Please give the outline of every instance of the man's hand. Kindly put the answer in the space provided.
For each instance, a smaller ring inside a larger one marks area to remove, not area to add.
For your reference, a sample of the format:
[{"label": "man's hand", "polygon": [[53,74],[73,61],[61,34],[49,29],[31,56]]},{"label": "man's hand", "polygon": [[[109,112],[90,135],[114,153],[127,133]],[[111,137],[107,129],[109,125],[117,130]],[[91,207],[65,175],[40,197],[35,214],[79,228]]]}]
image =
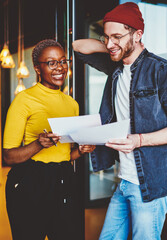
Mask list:
[{"label": "man's hand", "polygon": [[139,134],[132,134],[128,135],[126,139],[111,139],[105,144],[106,146],[114,149],[118,151],[120,151],[124,153],[129,153],[131,152],[136,148],[140,147],[140,138]]}]

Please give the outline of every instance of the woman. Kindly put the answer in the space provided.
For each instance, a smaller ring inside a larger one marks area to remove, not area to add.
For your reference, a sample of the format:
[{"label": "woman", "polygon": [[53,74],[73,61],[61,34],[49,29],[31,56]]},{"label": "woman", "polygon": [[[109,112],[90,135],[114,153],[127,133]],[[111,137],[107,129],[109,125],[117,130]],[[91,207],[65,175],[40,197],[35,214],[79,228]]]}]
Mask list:
[{"label": "woman", "polygon": [[[50,128],[47,119],[54,117],[62,117],[77,116],[79,112],[78,104],[73,98],[62,93],[60,89],[64,82],[68,71],[68,66],[64,51],[61,45],[54,40],[48,39],[38,43],[33,50],[32,56],[34,68],[41,81],[34,86],[18,94],[10,106],[7,116],[4,134],[4,159],[7,164],[13,166],[9,173],[6,188],[6,193],[7,209],[12,231],[13,240],[43,240],[47,234],[49,240],[56,240],[75,239],[74,231],[76,222],[74,217],[75,201],[74,203],[75,195],[73,187],[74,177],[73,167],[70,162],[79,157],[84,153],[93,151],[95,147],[87,145],[80,146],[76,149],[70,149],[70,144],[60,144],[60,136],[52,133],[43,133],[44,128],[50,131]],[[21,144],[23,140],[24,145]]]}]

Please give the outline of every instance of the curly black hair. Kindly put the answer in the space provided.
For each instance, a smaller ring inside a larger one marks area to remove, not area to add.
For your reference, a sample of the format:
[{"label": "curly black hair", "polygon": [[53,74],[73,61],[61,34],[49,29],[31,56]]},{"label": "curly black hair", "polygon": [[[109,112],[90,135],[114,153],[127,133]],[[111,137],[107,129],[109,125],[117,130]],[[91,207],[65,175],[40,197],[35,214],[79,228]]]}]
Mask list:
[{"label": "curly black hair", "polygon": [[37,43],[37,44],[34,48],[32,52],[32,57],[33,65],[36,66],[38,65],[38,60],[42,52],[45,48],[53,46],[58,47],[59,47],[64,50],[60,43],[53,39],[46,39],[44,40],[43,40]]}]

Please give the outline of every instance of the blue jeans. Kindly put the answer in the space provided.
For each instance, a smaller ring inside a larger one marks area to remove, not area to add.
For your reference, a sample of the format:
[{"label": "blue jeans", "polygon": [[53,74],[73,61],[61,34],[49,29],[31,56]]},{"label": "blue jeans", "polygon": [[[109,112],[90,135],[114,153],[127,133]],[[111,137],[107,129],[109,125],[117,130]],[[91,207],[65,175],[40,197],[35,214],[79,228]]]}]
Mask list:
[{"label": "blue jeans", "polygon": [[165,197],[153,200],[154,201],[144,203],[142,200],[140,188],[139,186],[129,182],[125,180],[121,180],[121,181],[116,190],[110,202],[107,212],[104,224],[99,240],[127,240],[129,232],[132,230],[132,240],[161,240],[161,233],[165,219],[165,217],[167,210],[167,197]]}]

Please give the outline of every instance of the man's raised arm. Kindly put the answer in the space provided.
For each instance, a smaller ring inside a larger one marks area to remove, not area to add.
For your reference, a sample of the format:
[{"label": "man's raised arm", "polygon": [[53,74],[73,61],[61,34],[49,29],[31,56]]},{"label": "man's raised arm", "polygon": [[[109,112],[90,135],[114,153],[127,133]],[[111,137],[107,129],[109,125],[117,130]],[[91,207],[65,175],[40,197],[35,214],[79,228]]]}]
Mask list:
[{"label": "man's raised arm", "polygon": [[91,53],[101,52],[108,53],[108,52],[105,45],[98,40],[94,39],[79,39],[81,40],[76,40],[72,43],[73,49],[74,51],[85,54],[93,54]]}]

